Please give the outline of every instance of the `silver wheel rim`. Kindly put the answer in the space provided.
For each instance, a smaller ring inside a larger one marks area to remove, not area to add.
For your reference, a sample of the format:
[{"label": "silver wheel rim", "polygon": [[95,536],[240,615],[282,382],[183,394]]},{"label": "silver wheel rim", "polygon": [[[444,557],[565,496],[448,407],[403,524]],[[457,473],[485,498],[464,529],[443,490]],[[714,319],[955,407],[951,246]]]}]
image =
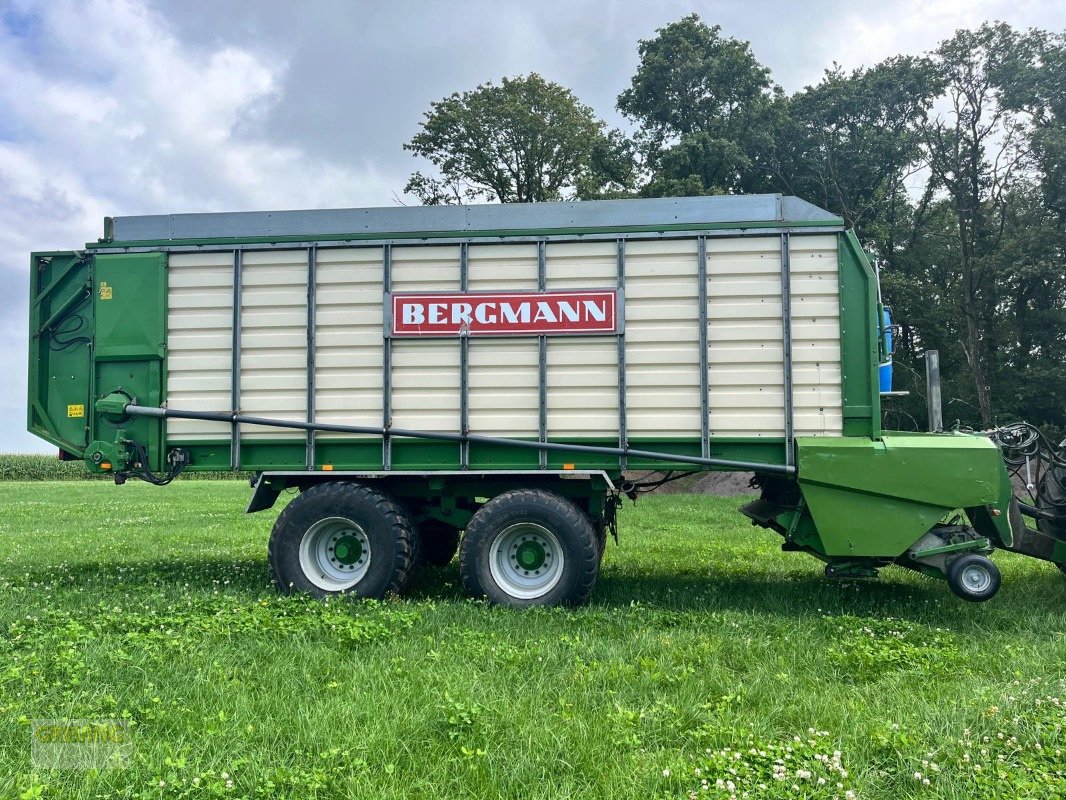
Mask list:
[{"label": "silver wheel rim", "polygon": [[960,577],[962,584],[969,593],[974,594],[978,594],[982,593],[988,589],[992,582],[992,577],[989,571],[983,565],[970,565],[964,568]]},{"label": "silver wheel rim", "polygon": [[553,532],[541,525],[530,522],[520,522],[507,527],[496,536],[489,550],[489,565],[492,578],[503,591],[516,599],[534,599],[544,596],[556,586],[562,577],[565,559],[560,542]]},{"label": "silver wheel rim", "polygon": [[304,535],[300,543],[299,557],[301,569],[308,580],[320,589],[332,592],[345,591],[355,586],[368,572],[372,556],[369,540],[364,530],[350,519],[339,517],[328,517],[315,522]]}]

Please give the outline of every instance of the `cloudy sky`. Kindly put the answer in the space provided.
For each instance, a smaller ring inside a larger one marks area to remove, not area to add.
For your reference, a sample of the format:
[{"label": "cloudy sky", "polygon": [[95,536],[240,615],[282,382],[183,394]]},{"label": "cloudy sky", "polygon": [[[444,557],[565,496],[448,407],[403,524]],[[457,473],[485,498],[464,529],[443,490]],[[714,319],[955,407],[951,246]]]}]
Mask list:
[{"label": "cloudy sky", "polygon": [[788,92],[813,83],[834,60],[850,69],[899,53],[923,53],[958,28],[996,19],[1054,30],[1066,28],[1066,5],[1059,0],[888,0],[873,5],[842,0],[781,1],[517,0],[481,2],[218,0],[50,0],[41,3],[0,0],[0,364],[7,391],[0,395],[0,452],[52,450],[24,431],[29,250],[77,248],[101,235],[103,216],[166,212],[391,205],[399,202],[407,175],[420,164],[402,150],[430,101],[488,80],[533,71],[570,87],[612,125],[622,125],[613,103],[635,70],[637,40],[694,10],[732,36],[750,40],[756,55]]}]

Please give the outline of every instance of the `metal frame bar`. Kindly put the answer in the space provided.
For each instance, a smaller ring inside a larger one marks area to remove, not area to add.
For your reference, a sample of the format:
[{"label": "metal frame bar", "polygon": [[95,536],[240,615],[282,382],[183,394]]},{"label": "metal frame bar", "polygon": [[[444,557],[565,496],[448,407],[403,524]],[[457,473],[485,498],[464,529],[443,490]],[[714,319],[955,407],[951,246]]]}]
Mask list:
[{"label": "metal frame bar", "polygon": [[938,350],[926,350],[924,355],[926,375],[928,424],[929,431],[935,433],[943,431],[942,397],[941,390],[941,380]]},{"label": "metal frame bar", "polygon": [[781,238],[781,275],[783,370],[785,445],[786,466],[793,466],[795,462],[794,437],[794,416],[791,305],[790,244],[790,233],[782,233]]},{"label": "metal frame bar", "polygon": [[700,352],[699,357],[701,404],[701,455],[705,458],[709,457],[710,445],[709,438],[710,432],[709,421],[708,326],[707,258],[706,237],[700,236],[698,240],[698,258],[697,265],[699,328],[698,336]]},{"label": "metal frame bar", "polygon": [[[316,343],[317,249],[311,246],[307,253],[307,335],[306,339],[307,355],[306,363],[307,375],[307,422],[315,422],[316,404]],[[315,468],[315,433],[310,429],[307,433],[306,450],[306,467],[310,470]]]},{"label": "metal frame bar", "polygon": [[[542,334],[538,338],[538,386],[538,411],[539,441],[543,443],[547,441],[547,336]],[[547,277],[546,268],[546,240],[539,240],[538,245],[537,261],[538,269],[538,291],[546,291]],[[547,469],[547,450],[540,450],[538,454],[539,469]]]},{"label": "metal frame bar", "polygon": [[242,318],[243,258],[243,251],[236,248],[233,252],[233,281],[231,361],[231,405],[235,413],[231,428],[230,462],[233,470],[240,469],[240,431],[236,416],[239,412],[241,396],[241,364]]},{"label": "metal frame bar", "polygon": [[[460,432],[467,435],[470,431],[469,408],[469,337],[464,333],[459,336],[460,380]],[[463,241],[460,245],[460,291],[466,293],[469,289],[469,243]],[[469,443],[465,441],[460,443],[460,469],[469,469]]]},{"label": "metal frame bar", "polygon": [[[389,431],[391,426],[392,406],[392,338],[383,336],[383,391],[382,462],[384,470],[392,470],[392,443]],[[392,270],[392,261],[391,244],[385,243],[383,247],[382,263],[383,269],[383,291],[386,298],[391,292]],[[391,321],[385,319],[385,327],[391,326]]]},{"label": "metal frame bar", "polygon": [[379,247],[386,245],[407,246],[436,246],[467,242],[486,243],[514,243],[612,241],[621,238],[627,240],[659,240],[690,239],[700,235],[710,238],[765,237],[790,233],[794,235],[823,235],[827,233],[839,234],[845,230],[842,226],[827,225],[795,228],[787,226],[760,227],[742,227],[714,230],[706,230],[695,227],[690,230],[622,233],[614,232],[582,234],[492,236],[400,238],[386,237],[375,239],[312,239],[271,243],[263,242],[241,244],[211,243],[188,245],[125,246],[92,248],[90,253],[101,254],[152,252],[228,252],[237,249],[251,251],[266,251],[280,249]]},{"label": "metal frame bar", "polygon": [[[622,324],[617,335],[617,367],[619,422],[619,467],[621,471],[627,469],[627,461],[626,452],[628,448],[627,413],[626,351],[625,328]],[[620,296],[624,297],[626,274],[626,238],[616,238],[616,249],[617,286]]]},{"label": "metal frame bar", "polygon": [[125,413],[135,416],[205,420],[257,425],[287,429],[324,431],[456,442],[462,441],[556,452],[568,452],[603,455],[629,456],[662,462],[715,467],[740,471],[755,471],[770,474],[793,475],[797,472],[795,466],[699,457],[651,451],[496,437],[476,434],[464,434],[397,428],[391,428],[271,419],[230,412],[199,412],[128,404]]}]

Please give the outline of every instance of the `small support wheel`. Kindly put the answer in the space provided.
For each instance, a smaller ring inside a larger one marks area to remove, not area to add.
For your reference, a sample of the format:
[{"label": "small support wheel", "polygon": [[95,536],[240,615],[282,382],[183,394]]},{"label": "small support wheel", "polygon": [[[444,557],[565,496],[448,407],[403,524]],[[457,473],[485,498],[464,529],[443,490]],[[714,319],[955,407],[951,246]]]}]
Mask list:
[{"label": "small support wheel", "polygon": [[947,579],[952,592],[962,599],[972,602],[980,602],[988,600],[998,592],[1001,584],[1001,576],[998,567],[987,557],[976,554],[966,554],[950,563],[947,574]]}]

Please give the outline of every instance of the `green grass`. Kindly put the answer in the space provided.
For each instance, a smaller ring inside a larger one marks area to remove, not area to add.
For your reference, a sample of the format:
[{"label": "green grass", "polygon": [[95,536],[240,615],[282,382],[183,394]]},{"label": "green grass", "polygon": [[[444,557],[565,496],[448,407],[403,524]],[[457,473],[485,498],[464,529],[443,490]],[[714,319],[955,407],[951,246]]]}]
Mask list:
[{"label": "green grass", "polygon": [[[269,583],[264,546],[276,512],[245,516],[246,484],[180,481],[167,488],[99,483],[3,483],[0,498],[0,797],[589,798],[730,797],[729,780],[740,797],[934,798],[1049,797],[1065,795],[1066,579],[1050,565],[1000,553],[1005,587],[991,603],[974,606],[955,599],[943,583],[891,568],[878,581],[828,583],[814,559],[779,552],[777,536],[751,527],[734,512],[739,500],[679,495],[646,498],[622,509],[622,546],[609,545],[594,601],[585,609],[515,612],[464,599],[455,565],[426,575],[405,599],[376,603],[278,598]],[[33,771],[29,754],[30,720],[42,718],[125,718],[132,726],[135,747],[127,766],[102,772]]]},{"label": "green grass", "polygon": [[[56,455],[34,454],[0,454],[0,481],[22,481],[113,480],[112,474],[89,471],[83,460],[61,461]],[[202,480],[239,479],[247,480],[249,473],[236,473],[229,471],[204,471],[202,472],[191,472],[184,476],[185,479],[193,478]]]}]

